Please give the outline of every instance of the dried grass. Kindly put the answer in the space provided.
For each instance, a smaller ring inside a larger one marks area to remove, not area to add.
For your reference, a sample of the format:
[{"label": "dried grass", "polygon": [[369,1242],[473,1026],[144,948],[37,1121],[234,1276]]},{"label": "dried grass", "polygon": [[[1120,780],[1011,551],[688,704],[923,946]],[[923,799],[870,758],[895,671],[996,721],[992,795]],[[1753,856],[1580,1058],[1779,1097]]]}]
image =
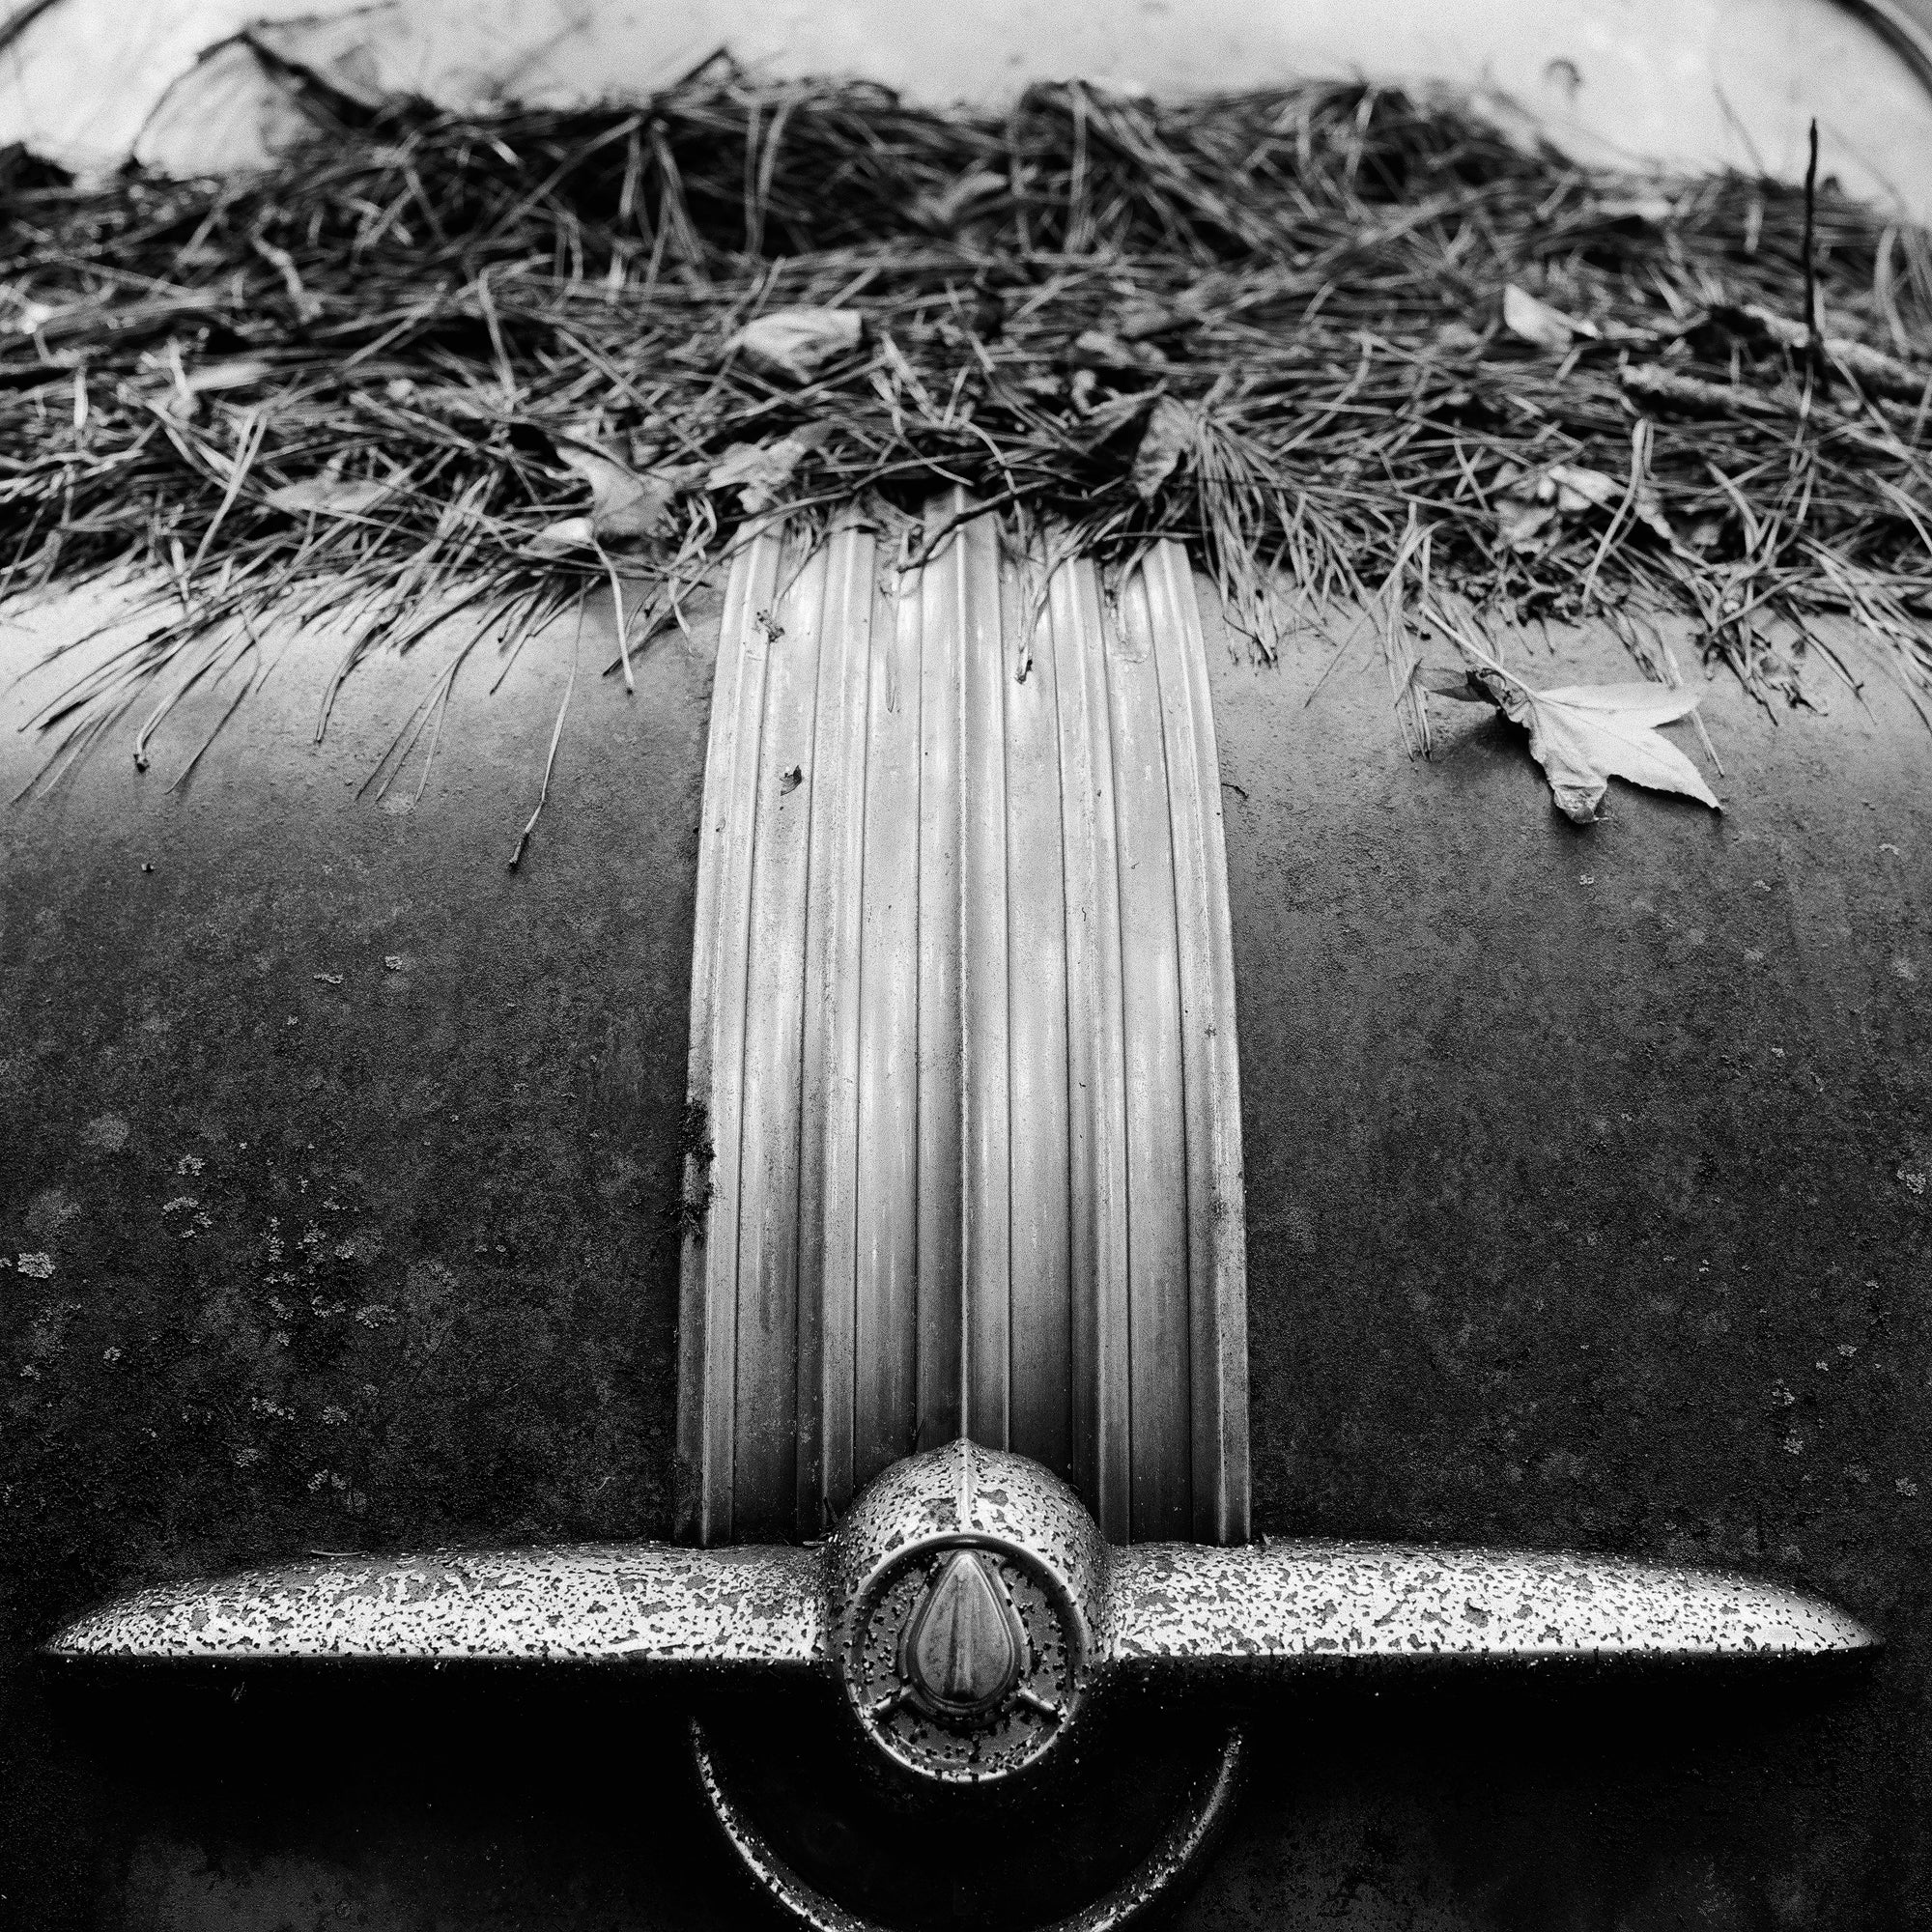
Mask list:
[{"label": "dried grass", "polygon": [[[531,629],[601,584],[617,592],[624,668],[750,520],[739,491],[706,482],[727,449],[818,432],[771,515],[819,515],[857,499],[900,522],[948,486],[1123,564],[1163,534],[1194,543],[1260,654],[1337,600],[1377,601],[1405,734],[1426,748],[1409,629],[1430,586],[1518,620],[1608,611],[1642,660],[1637,613],[1674,608],[1765,701],[1804,702],[1822,612],[1849,611],[1882,639],[1910,686],[1931,691],[1932,488],[1923,438],[1932,405],[1932,244],[1824,185],[1815,200],[1768,181],[1610,177],[1522,147],[1463,108],[1359,86],[1316,86],[1162,107],[1075,84],[1033,89],[1008,116],[925,112],[867,85],[759,86],[717,64],[637,108],[464,117],[407,102],[371,114],[294,75],[327,132],[264,178],[179,184],[133,175],[83,191],[16,157],[1,211],[0,596],[135,566],[147,573],[142,635],[44,707],[52,780],[165,671],[148,733],[202,680],[267,671],[260,637],[332,618],[354,627],[316,729],[359,658],[470,611],[512,655]],[[669,522],[661,536],[553,554],[538,533],[588,505],[571,444],[590,443],[665,491]],[[866,318],[862,346],[800,384],[761,375],[724,344],[752,317],[787,304],[850,305]],[[1514,282],[1579,325],[1567,348],[1538,348],[1503,327],[1502,292]],[[1160,405],[1180,454],[1151,491],[1135,464]],[[1807,230],[1822,324],[1804,316]],[[412,723],[439,730],[446,677]]]}]

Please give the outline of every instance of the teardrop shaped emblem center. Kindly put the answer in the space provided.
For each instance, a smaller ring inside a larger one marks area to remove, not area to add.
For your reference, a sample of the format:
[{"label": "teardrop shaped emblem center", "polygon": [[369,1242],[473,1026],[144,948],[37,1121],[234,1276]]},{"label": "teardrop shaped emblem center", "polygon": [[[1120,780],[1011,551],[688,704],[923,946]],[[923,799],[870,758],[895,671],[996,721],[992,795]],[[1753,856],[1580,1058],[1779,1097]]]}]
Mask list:
[{"label": "teardrop shaped emblem center", "polygon": [[968,1716],[985,1713],[1004,1699],[1029,1663],[1026,1635],[1004,1585],[981,1553],[971,1549],[955,1551],[944,1560],[907,1628],[903,1665],[910,1686],[934,1707],[948,1715]]}]

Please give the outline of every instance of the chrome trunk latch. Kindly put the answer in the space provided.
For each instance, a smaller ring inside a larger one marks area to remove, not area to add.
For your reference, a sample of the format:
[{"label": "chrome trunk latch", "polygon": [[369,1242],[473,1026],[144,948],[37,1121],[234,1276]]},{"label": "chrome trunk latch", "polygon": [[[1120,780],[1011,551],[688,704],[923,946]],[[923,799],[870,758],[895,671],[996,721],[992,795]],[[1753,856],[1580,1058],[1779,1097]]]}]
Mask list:
[{"label": "chrome trunk latch", "polygon": [[[1870,1647],[1869,1634],[1831,1605],[1773,1583],[1575,1555],[1339,1543],[1108,1546],[1071,1488],[1034,1462],[962,1441],[899,1462],[872,1483],[819,1548],[611,1546],[319,1562],[143,1592],[70,1624],[46,1648],[55,1659],[197,1660],[233,1665],[287,1661],[581,1662],[680,1678],[692,1687],[804,1676],[838,1682],[855,1744],[867,1748],[901,1791],[962,1806],[990,1785],[1033,1790],[1098,1706],[1132,1686],[1224,1704],[1228,1717],[1177,1815],[1134,1872],[1067,1923],[1091,1932],[1124,1925],[1178,1891],[1215,1842],[1238,1794],[1243,1715],[1269,1694],[1322,1673],[1722,1657],[1784,1660]],[[798,1875],[734,1791],[731,1769],[697,1715],[691,1739],[703,1788],[724,1830],[760,1887],[802,1925],[850,1932],[867,1922]]]}]

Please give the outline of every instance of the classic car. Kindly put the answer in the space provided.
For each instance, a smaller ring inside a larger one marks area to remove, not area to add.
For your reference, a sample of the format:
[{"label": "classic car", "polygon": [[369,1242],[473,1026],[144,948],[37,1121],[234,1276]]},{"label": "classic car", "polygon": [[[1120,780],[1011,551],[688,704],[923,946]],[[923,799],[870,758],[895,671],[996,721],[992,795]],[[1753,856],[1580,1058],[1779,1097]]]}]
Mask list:
[{"label": "classic car", "polygon": [[[916,569],[860,513],[753,535],[630,657],[601,595],[439,700],[433,785],[371,788],[423,701],[419,664],[293,625],[242,702],[210,680],[111,722],[47,782],[46,701],[139,641],[113,584],[13,605],[1,639],[0,1063],[0,1502],[8,1536],[0,1671],[0,1920],[27,1927],[1042,1926],[1660,1927],[1903,1927],[1926,1917],[1929,1175],[1926,716],[1888,639],[1825,622],[1844,681],[1776,708],[1666,624],[1659,648],[1692,669],[1723,809],[1620,785],[1595,824],[1559,815],[1516,726],[1486,705],[1439,719],[1431,758],[1409,755],[1359,623],[1262,661],[1181,546],[1151,543],[1118,575],[1074,557],[1037,582],[965,494],[938,503]],[[1629,678],[1628,638],[1590,616],[1536,630],[1539,682],[1574,690]]]}]

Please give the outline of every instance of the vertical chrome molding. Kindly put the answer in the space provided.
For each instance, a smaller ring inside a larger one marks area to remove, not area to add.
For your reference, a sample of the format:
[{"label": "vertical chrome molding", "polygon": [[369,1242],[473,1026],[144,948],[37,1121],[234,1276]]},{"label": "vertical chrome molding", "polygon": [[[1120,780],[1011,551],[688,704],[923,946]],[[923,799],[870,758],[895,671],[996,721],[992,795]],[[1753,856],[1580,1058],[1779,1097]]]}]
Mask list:
[{"label": "vertical chrome molding", "polygon": [[[964,670],[960,802],[962,857],[959,918],[961,1041],[962,1206],[961,1434],[983,1445],[1005,1449],[1009,1436],[1012,1179],[1009,1042],[1007,720],[1000,536],[996,520],[986,516],[962,526],[949,542],[944,565],[956,604],[955,632]],[[944,513],[955,516],[964,506],[963,497],[947,501]]]},{"label": "vertical chrome molding", "polygon": [[[882,562],[872,532],[851,517],[814,546],[758,538],[740,552],[728,585],[707,766],[693,988],[692,1097],[709,1121],[711,1197],[685,1251],[679,1447],[690,1491],[684,1532],[701,1541],[822,1531],[867,1479],[912,1449],[957,1437],[1020,1450],[1071,1476],[1111,1540],[1243,1537],[1248,1508],[1238,1072],[1219,784],[1199,614],[1183,552],[1161,545],[1110,598],[1091,563],[1009,556],[991,517],[958,524],[915,575]],[[694,1208],[707,1178],[694,1150],[687,1186]],[[957,494],[933,508],[935,526],[966,507]]]},{"label": "vertical chrome molding", "polygon": [[962,952],[965,669],[959,582],[967,554],[956,533],[902,593],[921,603],[921,778],[918,796],[920,835],[918,889],[918,1100],[917,1447],[940,1446],[962,1434],[963,1294],[962,1202],[964,1194]]},{"label": "vertical chrome molding", "polygon": [[1009,1378],[1006,1445],[1061,1471],[1070,1471],[1072,1449],[1072,1200],[1070,1182],[1069,956],[1066,902],[1068,863],[1059,730],[1058,667],[1053,630],[1040,609],[1036,571],[1009,573],[1002,684],[1005,702],[1008,1023],[1010,1282],[1006,1350]]},{"label": "vertical chrome molding", "polygon": [[791,1530],[796,1507],[799,1333],[802,1258],[800,1213],[802,1089],[807,961],[808,869],[815,775],[808,772],[813,753],[829,550],[786,544],[779,593],[752,624],[766,631],[765,715],[756,770],[752,852],[751,948],[747,974],[738,1245],[735,1457],[732,1480],[734,1536],[766,1537]]},{"label": "vertical chrome molding", "polygon": [[1106,657],[1114,745],[1127,1098],[1130,1519],[1135,1540],[1186,1538],[1193,1526],[1187,1168],[1179,1000],[1179,957],[1168,758],[1145,578],[1137,571],[1121,587],[1108,624]]},{"label": "vertical chrome molding", "polygon": [[1066,957],[1072,1348],[1069,1476],[1093,1508],[1103,1536],[1114,1542],[1127,1542],[1131,1528],[1125,1056],[1119,880],[1111,729],[1104,652],[1092,646],[1104,637],[1096,576],[1090,567],[1069,562],[1054,571],[1047,584],[1047,633],[1052,649],[1060,753]]},{"label": "vertical chrome molding", "polygon": [[1155,547],[1143,568],[1166,745],[1174,847],[1186,1145],[1194,1539],[1210,1543],[1246,1539],[1249,1526],[1245,1304],[1245,1216],[1239,1131],[1239,1081],[1233,1022],[1235,994],[1221,792],[1198,607],[1184,551],[1172,541]]},{"label": "vertical chrome molding", "polygon": [[810,800],[801,1084],[797,1387],[797,1522],[824,1526],[852,1492],[854,1368],[859,1223],[858,1185],[864,870],[873,548],[872,536],[847,520],[828,539],[818,612],[818,684],[812,748],[801,783]]},{"label": "vertical chrome molding", "polygon": [[776,535],[760,535],[743,547],[730,573],[721,624],[703,799],[695,931],[691,1029],[687,1151],[680,1301],[680,1532],[702,1544],[725,1541],[733,1534],[732,1513],[739,1177],[739,1098],[742,1091],[746,975],[750,942],[751,842],[764,697],[766,636],[752,613],[769,605],[776,587],[781,547]]},{"label": "vertical chrome molding", "polygon": [[853,1346],[853,1467],[838,1481],[827,1470],[826,1499],[839,1509],[861,1480],[915,1448],[920,1355],[920,1171],[924,1133],[921,1095],[921,862],[923,829],[921,595],[898,593],[876,587],[868,673],[861,960],[859,1139],[857,1153],[857,1272]]}]

